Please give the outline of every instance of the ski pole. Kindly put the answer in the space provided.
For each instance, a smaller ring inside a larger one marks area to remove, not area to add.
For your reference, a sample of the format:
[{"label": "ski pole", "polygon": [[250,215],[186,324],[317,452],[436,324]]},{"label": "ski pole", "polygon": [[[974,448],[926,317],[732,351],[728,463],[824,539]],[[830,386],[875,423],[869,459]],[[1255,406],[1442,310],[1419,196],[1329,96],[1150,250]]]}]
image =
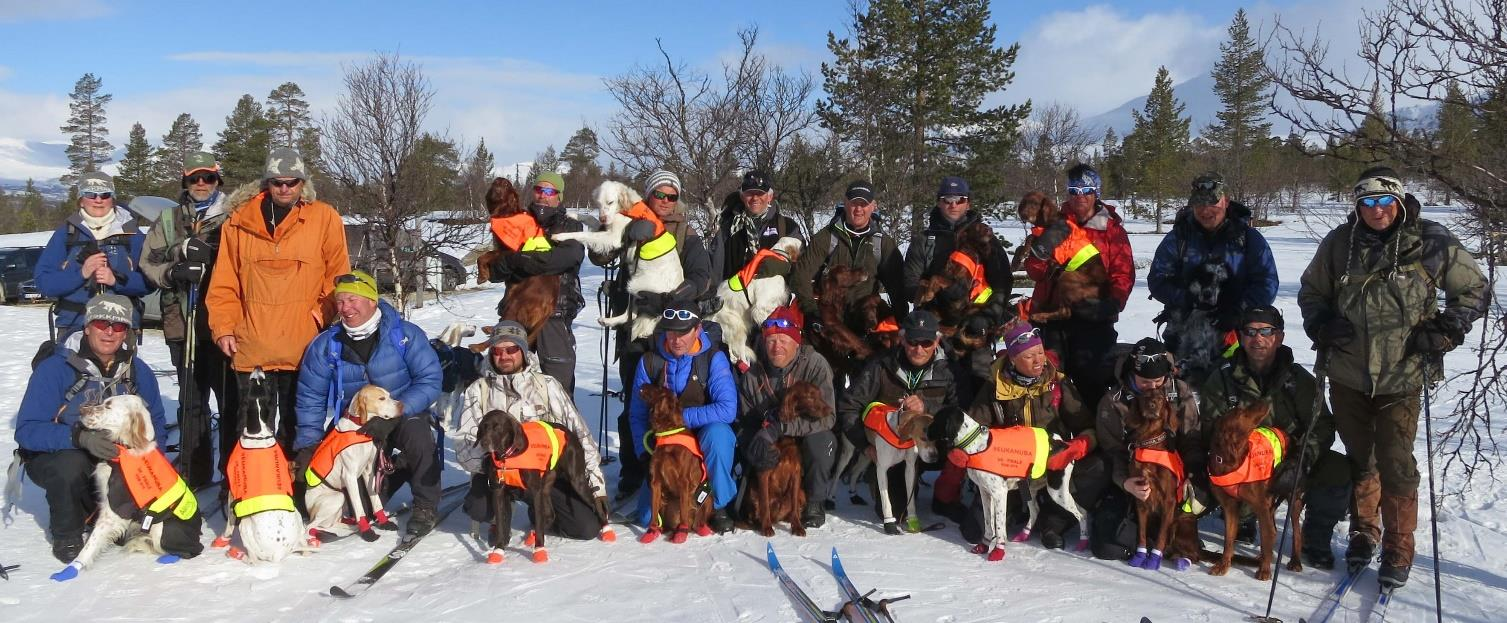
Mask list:
[{"label": "ski pole", "polygon": [[1431,535],[1434,559],[1433,568],[1434,591],[1436,610],[1436,621],[1442,622],[1442,593],[1440,581],[1440,568],[1439,533],[1437,519],[1437,507],[1433,461],[1431,414],[1431,382],[1426,377],[1424,385],[1424,420],[1425,424],[1430,513]]},{"label": "ski pole", "polygon": [[[1325,377],[1327,373],[1326,351],[1319,348],[1314,366],[1315,386],[1315,396],[1307,426],[1299,440],[1299,452],[1296,477],[1288,502],[1288,511],[1284,516],[1283,527],[1275,548],[1275,562],[1265,612],[1262,616],[1253,619],[1260,623],[1282,623],[1281,619],[1270,616],[1278,580],[1282,566],[1283,549],[1287,542],[1287,533],[1293,521],[1292,510],[1298,499],[1298,493],[1301,488],[1298,480],[1307,477],[1304,472],[1307,455],[1306,448],[1306,440],[1315,425],[1324,404]],[[1292,555],[1295,559],[1301,554],[1295,550]]]}]

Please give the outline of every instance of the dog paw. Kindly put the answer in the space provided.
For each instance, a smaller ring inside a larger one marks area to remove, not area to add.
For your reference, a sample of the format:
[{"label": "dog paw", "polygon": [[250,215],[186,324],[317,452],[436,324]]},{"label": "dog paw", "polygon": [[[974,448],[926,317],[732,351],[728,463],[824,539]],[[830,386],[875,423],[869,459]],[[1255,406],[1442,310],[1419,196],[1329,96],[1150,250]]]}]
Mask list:
[{"label": "dog paw", "polygon": [[1028,541],[1030,537],[1031,533],[1030,529],[1024,529],[1019,532],[1010,538],[1010,541],[1018,543]]},{"label": "dog paw", "polygon": [[988,552],[988,548],[986,544],[982,543],[978,543],[973,545],[970,549],[971,553],[980,555],[984,554]]},{"label": "dog paw", "polygon": [[988,553],[987,560],[991,562],[995,562],[1002,561],[1005,557],[1005,551],[1001,546],[996,546]]},{"label": "dog paw", "polygon": [[504,554],[500,551],[495,550],[488,553],[485,560],[485,563],[491,565],[496,565],[504,562]]},{"label": "dog paw", "polygon": [[242,548],[232,546],[227,549],[225,553],[226,557],[237,560],[244,560],[246,556],[246,552]]},{"label": "dog paw", "polygon": [[640,543],[648,544],[654,542],[661,535],[661,531],[657,529],[650,529],[641,535],[638,539]]},{"label": "dog paw", "polygon": [[226,547],[230,545],[230,540],[223,536],[221,536],[214,539],[212,543],[212,548],[222,548]]},{"label": "dog paw", "polygon": [[893,521],[886,521],[883,525],[885,533],[892,535],[900,535],[902,533],[897,522]]},{"label": "dog paw", "polygon": [[792,524],[791,531],[791,535],[798,537],[806,537],[806,531],[803,525],[798,522]]},{"label": "dog paw", "polygon": [[1222,576],[1226,575],[1229,569],[1229,564],[1221,562],[1216,564],[1210,569],[1209,574],[1213,576]]},{"label": "dog paw", "polygon": [[762,527],[758,529],[758,533],[762,536],[768,538],[774,536],[775,532],[772,527]]},{"label": "dog paw", "polygon": [[369,543],[379,541],[380,536],[368,526],[366,529],[361,531],[358,533],[362,540]]},{"label": "dog paw", "polygon": [[1303,571],[1303,567],[1301,561],[1295,557],[1285,567],[1290,571],[1295,572],[1299,572]]},{"label": "dog paw", "polygon": [[1081,537],[1073,549],[1077,552],[1082,552],[1088,550],[1090,543],[1089,539],[1085,537]]},{"label": "dog paw", "polygon": [[532,553],[531,558],[534,563],[544,563],[548,562],[549,558],[546,548],[538,548]]},{"label": "dog paw", "polygon": [[713,533],[712,529],[707,525],[702,525],[697,527],[695,531],[699,537],[707,537],[712,535]]},{"label": "dog paw", "polygon": [[1264,582],[1271,580],[1272,573],[1269,567],[1263,567],[1256,572],[1255,579]]},{"label": "dog paw", "polygon": [[854,505],[862,506],[866,506],[868,503],[864,498],[858,495],[852,495],[850,498],[850,503]]},{"label": "dog paw", "polygon": [[614,530],[609,527],[603,527],[599,534],[600,539],[605,542],[616,542],[617,536]]}]

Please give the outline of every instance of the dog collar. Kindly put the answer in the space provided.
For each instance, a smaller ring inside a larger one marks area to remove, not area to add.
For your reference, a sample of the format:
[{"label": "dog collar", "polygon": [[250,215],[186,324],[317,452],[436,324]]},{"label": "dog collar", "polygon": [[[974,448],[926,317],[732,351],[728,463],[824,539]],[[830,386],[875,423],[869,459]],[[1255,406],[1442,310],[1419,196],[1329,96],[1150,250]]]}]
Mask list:
[{"label": "dog collar", "polygon": [[652,434],[656,437],[664,437],[684,432],[687,429],[684,427],[677,427],[679,428],[670,429],[665,431],[655,432]]},{"label": "dog collar", "polygon": [[986,428],[982,426],[978,426],[970,433],[957,443],[956,447],[960,448],[965,448],[978,438]]}]

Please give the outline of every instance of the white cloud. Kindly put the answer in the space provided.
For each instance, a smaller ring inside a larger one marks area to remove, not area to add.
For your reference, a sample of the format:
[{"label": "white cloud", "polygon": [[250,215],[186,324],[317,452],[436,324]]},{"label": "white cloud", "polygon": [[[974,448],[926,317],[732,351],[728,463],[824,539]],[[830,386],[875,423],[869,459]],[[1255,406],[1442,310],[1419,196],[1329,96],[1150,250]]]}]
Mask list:
[{"label": "white cloud", "polygon": [[30,21],[61,21],[102,17],[114,13],[113,9],[101,0],[51,0],[44,2],[37,0],[0,0],[0,23],[16,23]]},{"label": "white cloud", "polygon": [[20,180],[28,179],[51,180],[67,173],[67,168],[34,164],[40,157],[23,140],[8,138],[0,138],[0,178]]}]

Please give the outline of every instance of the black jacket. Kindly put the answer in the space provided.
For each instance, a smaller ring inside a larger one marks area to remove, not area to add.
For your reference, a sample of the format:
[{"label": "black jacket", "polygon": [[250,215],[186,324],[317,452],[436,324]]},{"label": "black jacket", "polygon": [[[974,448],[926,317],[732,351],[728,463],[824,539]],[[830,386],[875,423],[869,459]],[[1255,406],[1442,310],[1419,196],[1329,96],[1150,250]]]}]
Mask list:
[{"label": "black jacket", "polygon": [[[753,256],[749,249],[748,235],[741,231],[734,234],[732,230],[737,215],[745,212],[744,208],[736,197],[730,197],[719,216],[716,233],[708,246],[713,267],[714,283],[728,279],[742,269]],[[770,249],[780,237],[787,236],[799,239],[805,247],[809,242],[809,237],[799,221],[781,213],[778,206],[771,204],[764,214],[756,219],[761,231],[757,246],[761,249]]]},{"label": "black jacket", "polygon": [[809,247],[804,250],[791,272],[789,282],[803,312],[809,317],[815,317],[818,311],[813,292],[829,267],[842,265],[862,269],[870,275],[870,279],[849,291],[847,304],[882,290],[888,294],[891,306],[896,312],[897,321],[904,318],[909,299],[904,295],[903,272],[903,260],[894,237],[883,232],[884,224],[878,215],[874,216],[866,233],[855,236],[847,231],[843,215],[839,212],[828,225],[812,235]]},{"label": "black jacket", "polygon": [[[955,248],[957,232],[981,220],[979,213],[971,209],[956,223],[949,222],[935,207],[929,215],[928,225],[919,237],[913,240],[905,256],[903,270],[903,295],[906,301],[914,301],[921,279],[942,272]],[[990,256],[984,264],[986,280],[996,294],[989,300],[986,310],[996,322],[1001,322],[1008,317],[1008,301],[1013,281],[1009,256],[996,236]]]},{"label": "black jacket", "polygon": [[[553,317],[573,320],[584,306],[584,297],[581,289],[579,271],[586,254],[584,246],[578,241],[551,241],[551,250],[513,253],[503,253],[493,264],[491,281],[513,283],[527,277],[553,274],[560,275],[560,291]],[[546,234],[583,231],[585,227],[581,223],[567,216],[565,209],[560,207],[551,208],[536,203],[529,206],[529,210]]]}]

